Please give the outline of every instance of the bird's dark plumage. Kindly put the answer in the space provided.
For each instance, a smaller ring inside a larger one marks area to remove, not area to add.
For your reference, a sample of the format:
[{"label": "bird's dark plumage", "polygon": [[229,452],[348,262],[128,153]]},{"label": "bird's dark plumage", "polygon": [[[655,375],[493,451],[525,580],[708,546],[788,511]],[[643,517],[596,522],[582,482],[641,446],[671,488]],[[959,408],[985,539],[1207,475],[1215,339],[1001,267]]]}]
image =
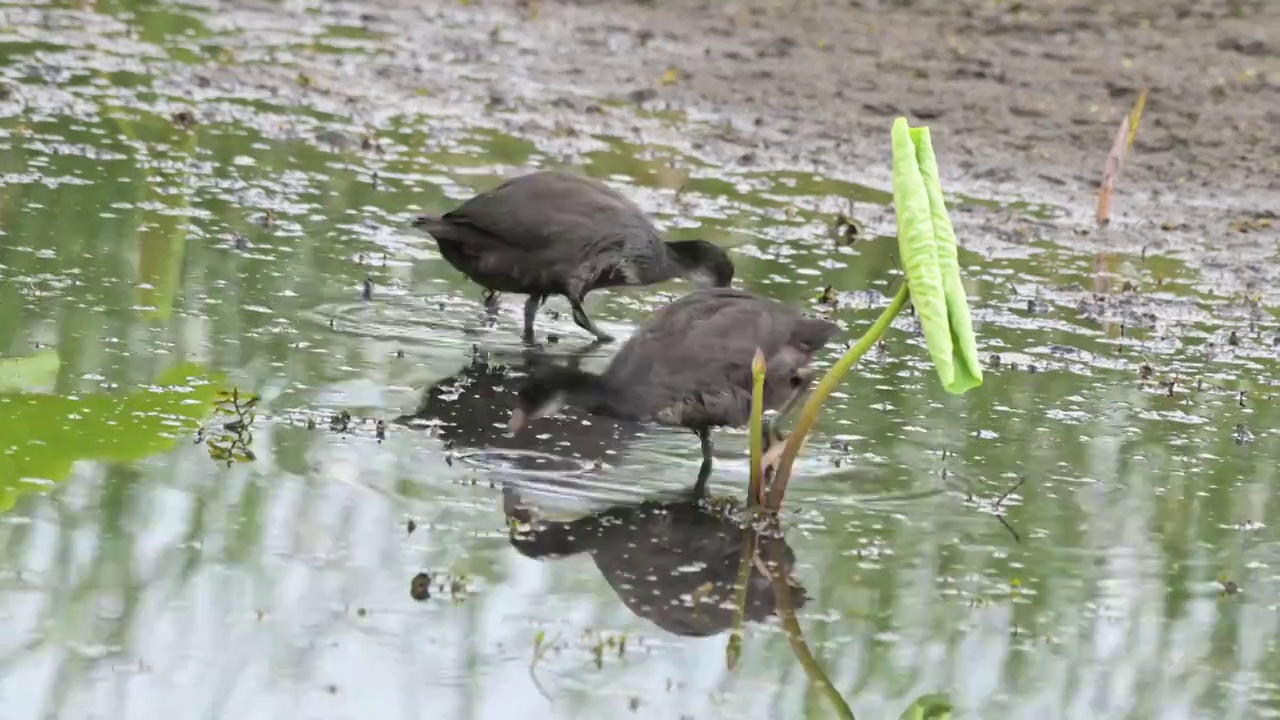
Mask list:
[{"label": "bird's dark plumage", "polygon": [[694,291],[659,310],[652,319],[624,344],[605,371],[599,375],[573,368],[548,368],[534,374],[519,391],[519,405],[513,413],[512,426],[516,430],[528,419],[552,412],[562,403],[571,403],[594,413],[612,417],[686,427],[695,431],[703,442],[704,470],[710,471],[709,429],[716,426],[743,426],[749,421],[752,388],[751,363],[758,347],[763,353],[767,364],[764,392],[765,409],[789,409],[809,385],[811,359],[840,329],[828,320],[806,316],[787,304],[737,288],[718,288]]},{"label": "bird's dark plumage", "polygon": [[582,308],[583,298],[594,289],[624,285],[648,285],[680,277],[721,288],[731,284],[735,266],[723,250],[707,241],[664,242],[646,214],[625,196],[601,182],[579,175],[558,171],[541,171],[512,178],[491,190],[479,194],[439,218],[423,216],[415,219],[412,226],[433,236],[445,260],[486,290],[486,301],[491,307],[498,292],[527,294],[524,335],[531,340],[535,313],[548,295],[563,295],[570,301],[576,323],[603,340],[612,339],[596,327]]}]

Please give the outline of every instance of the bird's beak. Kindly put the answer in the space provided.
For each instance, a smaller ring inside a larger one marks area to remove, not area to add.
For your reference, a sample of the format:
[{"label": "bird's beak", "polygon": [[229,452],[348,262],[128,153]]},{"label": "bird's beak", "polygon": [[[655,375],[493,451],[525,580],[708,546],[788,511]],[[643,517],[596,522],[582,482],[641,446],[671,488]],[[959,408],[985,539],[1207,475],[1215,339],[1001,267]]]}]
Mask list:
[{"label": "bird's beak", "polygon": [[513,410],[509,423],[509,431],[513,434],[517,433],[526,423],[526,417],[524,411],[521,409],[517,408]]}]

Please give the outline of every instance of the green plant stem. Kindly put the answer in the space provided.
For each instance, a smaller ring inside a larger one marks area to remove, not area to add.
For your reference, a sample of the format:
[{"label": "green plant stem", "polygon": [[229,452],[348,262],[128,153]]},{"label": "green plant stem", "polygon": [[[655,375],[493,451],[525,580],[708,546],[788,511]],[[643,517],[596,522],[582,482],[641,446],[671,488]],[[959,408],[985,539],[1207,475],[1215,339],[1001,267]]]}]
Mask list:
[{"label": "green plant stem", "polygon": [[749,422],[750,442],[750,475],[747,504],[749,510],[753,509],[763,502],[763,469],[762,465],[763,449],[763,390],[766,368],[763,355],[758,349],[752,364],[753,383],[751,401],[751,413]]},{"label": "green plant stem", "polygon": [[742,554],[735,587],[735,608],[734,625],[726,649],[726,666],[730,671],[734,669],[741,654],[743,639],[743,627],[745,616],[745,608],[747,601],[747,590],[750,579],[751,568],[756,548],[756,534],[754,530],[746,529],[743,534]]},{"label": "green plant stem", "polygon": [[910,294],[908,284],[904,282],[889,305],[865,333],[840,359],[827,373],[807,399],[797,419],[795,427],[787,440],[765,503],[766,508],[774,512],[780,510],[795,459],[801,447],[815,423],[823,403],[857,361],[878,341],[907,302]]},{"label": "green plant stem", "polygon": [[781,553],[775,551],[777,544],[764,539],[765,553],[770,556],[765,564],[768,568],[775,597],[775,603],[777,614],[787,635],[790,646],[798,661],[811,681],[819,687],[837,711],[837,715],[845,720],[856,720],[850,707],[834,686],[812,653],[805,640],[791,603],[789,588],[781,569]]}]

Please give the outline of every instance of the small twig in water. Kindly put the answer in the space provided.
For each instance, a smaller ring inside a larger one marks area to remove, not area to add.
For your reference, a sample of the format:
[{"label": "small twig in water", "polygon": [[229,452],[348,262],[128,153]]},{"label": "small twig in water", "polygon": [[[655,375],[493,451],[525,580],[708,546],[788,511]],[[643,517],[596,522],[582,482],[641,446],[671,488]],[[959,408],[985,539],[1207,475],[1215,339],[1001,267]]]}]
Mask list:
[{"label": "small twig in water", "polygon": [[1016,531],[1005,519],[1003,515],[996,515],[997,520],[1011,533],[1014,538],[1016,543],[1020,544],[1021,542],[1020,536]]},{"label": "small twig in water", "polygon": [[1002,505],[1002,504],[1008,496],[1020,488],[1026,481],[1026,477],[1024,476],[1018,480],[1018,482],[1003,493],[996,501],[993,507],[998,510]]}]

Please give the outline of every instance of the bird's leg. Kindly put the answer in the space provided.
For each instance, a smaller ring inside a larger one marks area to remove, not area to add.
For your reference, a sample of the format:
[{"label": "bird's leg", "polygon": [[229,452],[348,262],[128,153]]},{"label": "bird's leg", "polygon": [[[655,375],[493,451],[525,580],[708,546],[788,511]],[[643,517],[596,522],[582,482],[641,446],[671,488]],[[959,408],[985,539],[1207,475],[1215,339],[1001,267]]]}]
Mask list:
[{"label": "bird's leg", "polygon": [[491,314],[496,314],[500,308],[499,302],[500,292],[498,291],[486,288],[482,295],[483,302],[486,310]]},{"label": "bird's leg", "polygon": [[534,323],[537,312],[545,297],[537,294],[531,294],[526,301],[524,309],[524,321],[523,338],[526,343],[531,344],[534,342]]},{"label": "bird's leg", "polygon": [[610,342],[614,339],[603,331],[599,329],[587,315],[583,307],[580,299],[570,298],[573,314],[573,318],[576,324],[580,327],[596,336],[601,342]]},{"label": "bird's leg", "polygon": [[712,471],[712,445],[709,428],[703,427],[694,431],[699,437],[703,459],[701,464],[697,481],[693,490],[694,497],[700,499],[706,496],[706,486]]}]

